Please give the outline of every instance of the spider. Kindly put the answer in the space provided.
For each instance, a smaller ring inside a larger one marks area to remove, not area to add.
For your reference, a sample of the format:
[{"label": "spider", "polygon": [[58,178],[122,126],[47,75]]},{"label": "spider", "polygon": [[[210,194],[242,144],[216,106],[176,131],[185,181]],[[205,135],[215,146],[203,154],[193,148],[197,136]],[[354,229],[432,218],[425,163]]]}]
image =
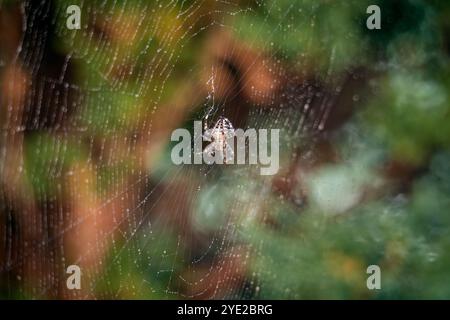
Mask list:
[{"label": "spider", "polygon": [[207,124],[205,121],[205,132],[203,136],[206,141],[213,141],[203,151],[203,153],[208,155],[215,156],[217,151],[225,164],[233,161],[234,155],[233,147],[229,143],[229,139],[234,138],[234,129],[232,123],[226,118],[221,116],[215,124],[212,129],[207,129]]}]

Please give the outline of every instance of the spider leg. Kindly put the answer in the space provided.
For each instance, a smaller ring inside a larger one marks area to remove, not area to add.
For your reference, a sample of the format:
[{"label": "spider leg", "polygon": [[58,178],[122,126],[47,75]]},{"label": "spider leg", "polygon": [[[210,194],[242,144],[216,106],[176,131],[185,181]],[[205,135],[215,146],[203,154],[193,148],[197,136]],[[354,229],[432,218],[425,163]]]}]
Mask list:
[{"label": "spider leg", "polygon": [[213,134],[211,129],[207,129],[209,130],[205,130],[204,134],[202,136],[205,141],[212,141],[212,138]]},{"label": "spider leg", "polygon": [[211,134],[209,132],[205,132],[202,137],[203,137],[203,139],[207,141],[211,141]]}]

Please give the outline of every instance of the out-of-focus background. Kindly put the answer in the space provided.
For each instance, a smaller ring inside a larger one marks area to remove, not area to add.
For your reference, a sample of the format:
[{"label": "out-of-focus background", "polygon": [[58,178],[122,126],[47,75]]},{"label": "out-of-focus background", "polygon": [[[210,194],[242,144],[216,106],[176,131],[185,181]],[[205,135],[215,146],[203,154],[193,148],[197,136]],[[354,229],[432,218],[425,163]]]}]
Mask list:
[{"label": "out-of-focus background", "polygon": [[[359,299],[450,298],[450,2],[444,0],[346,1],[306,0],[231,1],[195,0],[153,1],[140,0],[114,1],[0,1],[0,297],[9,299],[52,298],[77,299],[169,299],[338,298]],[[235,128],[280,128],[280,170],[275,176],[261,176],[255,165],[174,165],[171,160],[171,132],[178,127],[192,130],[194,119],[211,128],[220,116],[228,118]],[[370,30],[366,27],[367,7],[373,3],[381,8],[381,29]],[[82,272],[80,291],[66,288],[67,266],[78,265]],[[381,290],[369,290],[366,285],[368,265],[378,265],[381,270]],[[67,29],[68,6],[77,4],[81,10],[81,29]]]}]

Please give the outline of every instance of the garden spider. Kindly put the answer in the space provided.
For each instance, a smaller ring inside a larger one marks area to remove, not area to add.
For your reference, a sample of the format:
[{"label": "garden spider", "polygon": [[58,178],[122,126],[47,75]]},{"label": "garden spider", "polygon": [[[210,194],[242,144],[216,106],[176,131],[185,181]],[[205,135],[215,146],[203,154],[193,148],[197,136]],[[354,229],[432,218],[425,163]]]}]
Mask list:
[{"label": "garden spider", "polygon": [[203,136],[206,141],[212,141],[203,151],[204,154],[207,154],[215,157],[217,152],[225,164],[233,162],[234,156],[234,150],[233,146],[229,144],[229,139],[233,138],[235,133],[234,128],[232,124],[227,118],[220,116],[218,120],[215,124],[213,128],[209,129],[207,127],[207,118],[205,118],[204,134]]}]

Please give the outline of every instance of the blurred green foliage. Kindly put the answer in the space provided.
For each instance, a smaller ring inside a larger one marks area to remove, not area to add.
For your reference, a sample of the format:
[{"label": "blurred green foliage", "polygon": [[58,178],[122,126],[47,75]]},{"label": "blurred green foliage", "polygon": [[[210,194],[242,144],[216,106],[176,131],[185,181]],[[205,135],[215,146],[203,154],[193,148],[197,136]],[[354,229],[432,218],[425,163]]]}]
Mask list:
[{"label": "blurred green foliage", "polygon": [[161,232],[157,226],[151,226],[146,223],[140,230],[136,238],[124,239],[115,243],[106,260],[104,271],[93,286],[97,297],[121,299],[172,299],[179,298],[179,280],[176,275],[181,273],[186,262],[184,256],[185,248],[175,234],[166,229]]},{"label": "blurred green foliage", "polygon": [[66,177],[63,173],[70,171],[70,166],[87,158],[87,152],[80,142],[77,138],[68,136],[64,137],[41,133],[38,134],[34,134],[28,137],[25,143],[25,170],[35,193],[40,199],[50,198],[55,196],[59,192],[61,192]]},{"label": "blurred green foliage", "polygon": [[[322,298],[345,299],[377,298],[382,299],[426,299],[433,298],[444,299],[450,296],[448,267],[450,262],[449,250],[450,240],[448,236],[450,229],[450,201],[448,194],[450,152],[442,152],[433,157],[430,172],[416,182],[412,193],[408,198],[400,196],[378,200],[352,210],[344,216],[336,218],[311,208],[299,218],[291,220],[289,228],[276,232],[258,228],[250,233],[255,243],[264,238],[264,244],[255,262],[254,269],[260,279],[260,287],[259,298],[273,298],[318,299]],[[373,264],[380,265],[382,272],[382,290],[369,291],[366,287],[366,267]]]},{"label": "blurred green foliage", "polygon": [[[375,1],[382,9],[382,30],[368,31],[363,24],[367,1],[303,1],[294,3],[287,1],[269,1],[258,9],[256,17],[250,14],[238,22],[244,39],[260,38],[259,45],[263,48],[273,44],[274,50],[294,64],[306,54],[319,58],[319,65],[328,66],[327,60],[335,55],[336,63],[334,71],[340,71],[361,63],[369,69],[384,74],[374,85],[375,93],[363,110],[356,113],[350,123],[340,132],[336,141],[346,163],[320,169],[311,179],[318,194],[301,214],[294,208],[285,211],[290,218],[286,227],[275,230],[269,227],[259,225],[247,230],[248,240],[256,246],[263,244],[255,259],[253,269],[260,281],[256,298],[342,298],[412,299],[429,298],[448,299],[450,295],[449,279],[450,205],[449,189],[450,177],[450,145],[449,60],[443,41],[449,35],[446,26],[450,5],[440,1]],[[358,181],[367,177],[371,180],[387,159],[394,159],[406,164],[421,167],[424,173],[414,180],[411,193],[387,194],[346,210],[344,215],[336,215],[334,211],[353,199],[348,199],[360,189]],[[380,265],[382,272],[382,290],[369,291],[366,287],[366,267],[372,264]],[[275,212],[283,207],[284,199],[274,203],[270,211]]]}]

